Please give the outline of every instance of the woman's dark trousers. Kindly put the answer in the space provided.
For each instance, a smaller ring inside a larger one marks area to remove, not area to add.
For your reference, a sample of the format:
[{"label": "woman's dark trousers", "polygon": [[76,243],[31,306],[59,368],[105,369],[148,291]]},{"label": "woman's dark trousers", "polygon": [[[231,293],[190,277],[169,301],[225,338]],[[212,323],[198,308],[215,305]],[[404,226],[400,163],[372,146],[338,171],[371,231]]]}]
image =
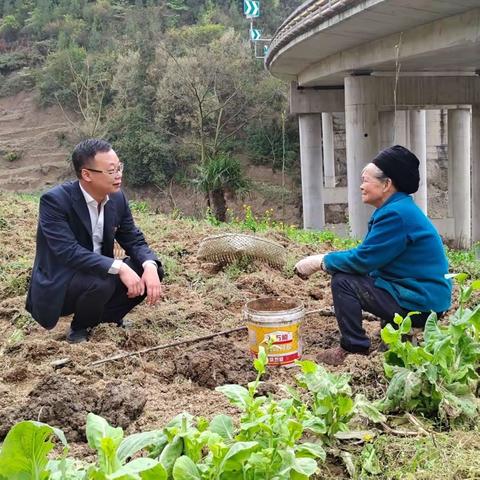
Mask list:
[{"label": "woman's dark trousers", "polygon": [[[406,316],[409,311],[401,307],[387,291],[375,286],[373,278],[369,276],[340,273],[336,273],[332,277],[331,286],[335,313],[341,335],[340,345],[346,350],[353,353],[364,353],[369,350],[371,343],[362,326],[362,311],[370,312],[381,319],[383,325],[393,321],[395,313]],[[412,325],[416,328],[423,328],[430,312],[425,312],[412,316]]]}]

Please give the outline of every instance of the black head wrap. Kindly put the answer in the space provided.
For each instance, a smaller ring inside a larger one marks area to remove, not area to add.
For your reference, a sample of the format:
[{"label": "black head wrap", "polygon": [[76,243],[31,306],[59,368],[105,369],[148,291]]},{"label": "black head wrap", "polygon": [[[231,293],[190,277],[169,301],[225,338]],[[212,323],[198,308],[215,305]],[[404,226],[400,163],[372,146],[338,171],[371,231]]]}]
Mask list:
[{"label": "black head wrap", "polygon": [[410,194],[414,193],[418,190],[420,178],[419,173],[419,160],[413,153],[404,147],[399,145],[395,145],[380,152],[372,162],[381,170],[383,171],[385,175],[391,179],[395,187],[398,191]]}]

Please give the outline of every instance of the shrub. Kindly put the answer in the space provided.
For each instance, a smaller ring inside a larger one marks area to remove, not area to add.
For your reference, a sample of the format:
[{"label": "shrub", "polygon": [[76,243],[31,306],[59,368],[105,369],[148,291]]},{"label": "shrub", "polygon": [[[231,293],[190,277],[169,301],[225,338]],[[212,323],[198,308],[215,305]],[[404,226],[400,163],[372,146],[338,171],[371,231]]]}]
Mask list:
[{"label": "shrub", "polygon": [[9,151],[4,155],[4,159],[9,162],[13,162],[21,158],[22,154],[22,152],[18,151]]},{"label": "shrub", "polygon": [[4,75],[21,69],[25,67],[34,66],[41,60],[41,56],[37,53],[32,52],[27,50],[16,50],[18,51],[7,52],[0,55],[0,73]]},{"label": "shrub", "polygon": [[[252,123],[247,129],[246,147],[251,156],[253,164],[271,166],[274,171],[282,168],[283,144],[283,137],[281,123],[277,120],[273,120],[269,123],[265,124],[259,121]],[[299,153],[299,146],[298,129],[294,121],[287,121],[285,125],[285,165],[289,170],[294,165]]]},{"label": "shrub", "polygon": [[[133,186],[138,186],[152,184],[159,186],[163,186],[170,180],[177,170],[175,155],[170,145],[161,134],[144,121],[140,112],[136,111],[118,117],[110,129],[112,133],[110,137],[116,151],[126,166],[124,175],[128,183]],[[123,124],[118,131],[115,127]]]},{"label": "shrub", "polygon": [[0,37],[4,39],[9,42],[16,40],[19,31],[21,27],[20,23],[17,20],[15,16],[11,15],[6,15],[3,20],[0,26]]},{"label": "shrub", "polygon": [[7,77],[0,77],[0,97],[12,96],[22,91],[27,91],[32,89],[35,85],[36,80],[35,75],[29,68],[25,68],[21,70],[8,75]]},{"label": "shrub", "polygon": [[40,94],[40,98],[44,104],[56,104],[58,100],[64,106],[77,107],[77,99],[72,88],[75,82],[75,72],[82,72],[84,68],[84,64],[87,57],[87,53],[85,49],[77,46],[71,46],[68,48],[57,51],[48,55],[45,65],[39,75],[38,85]]}]

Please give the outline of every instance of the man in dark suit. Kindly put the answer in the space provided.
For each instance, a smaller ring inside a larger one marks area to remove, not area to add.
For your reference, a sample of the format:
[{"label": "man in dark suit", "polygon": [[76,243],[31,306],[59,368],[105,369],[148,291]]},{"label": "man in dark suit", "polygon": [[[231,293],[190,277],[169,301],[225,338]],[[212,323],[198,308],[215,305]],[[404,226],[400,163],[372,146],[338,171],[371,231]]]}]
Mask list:
[{"label": "man in dark suit", "polygon": [[[87,340],[90,329],[102,322],[112,322],[123,327],[123,317],[146,297],[148,304],[153,305],[161,298],[163,272],[161,264],[154,253],[150,250],[141,231],[135,226],[127,201],[121,190],[123,166],[109,143],[99,139],[88,139],[77,145],[72,153],[72,161],[78,180],[58,185],[41,196],[40,205],[36,255],[27,300],[26,307],[36,321],[49,330],[55,327],[60,316],[74,314],[66,341],[77,343]],[[113,258],[114,239],[124,249],[128,258],[122,260]]]}]

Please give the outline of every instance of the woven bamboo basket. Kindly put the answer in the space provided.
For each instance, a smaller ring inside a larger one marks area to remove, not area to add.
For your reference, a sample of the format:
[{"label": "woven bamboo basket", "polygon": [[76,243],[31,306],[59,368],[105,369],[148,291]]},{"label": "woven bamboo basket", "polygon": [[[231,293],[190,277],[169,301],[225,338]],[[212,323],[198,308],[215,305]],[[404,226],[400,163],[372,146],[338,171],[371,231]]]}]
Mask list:
[{"label": "woven bamboo basket", "polygon": [[224,234],[206,237],[200,244],[197,256],[198,259],[207,262],[229,264],[243,258],[262,261],[274,267],[283,267],[286,261],[286,250],[282,245],[263,238],[244,234],[228,233]]}]

